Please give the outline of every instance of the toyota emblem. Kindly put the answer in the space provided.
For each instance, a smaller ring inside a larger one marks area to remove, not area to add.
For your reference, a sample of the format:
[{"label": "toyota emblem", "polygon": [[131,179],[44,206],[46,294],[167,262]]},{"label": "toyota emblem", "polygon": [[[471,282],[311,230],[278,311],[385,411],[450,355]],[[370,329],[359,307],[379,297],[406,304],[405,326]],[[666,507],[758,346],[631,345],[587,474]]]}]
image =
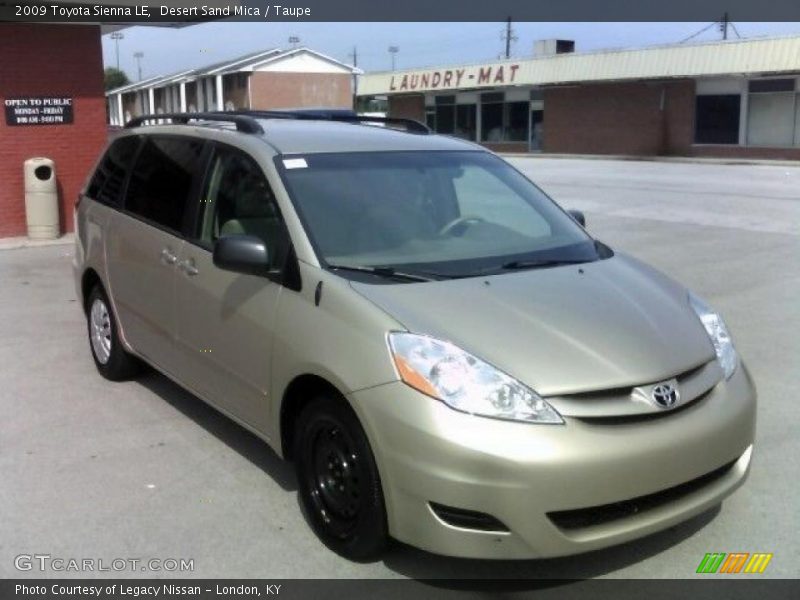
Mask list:
[{"label": "toyota emblem", "polygon": [[671,408],[679,401],[680,397],[677,386],[671,383],[661,383],[653,387],[651,394],[651,398],[655,404],[663,408]]}]

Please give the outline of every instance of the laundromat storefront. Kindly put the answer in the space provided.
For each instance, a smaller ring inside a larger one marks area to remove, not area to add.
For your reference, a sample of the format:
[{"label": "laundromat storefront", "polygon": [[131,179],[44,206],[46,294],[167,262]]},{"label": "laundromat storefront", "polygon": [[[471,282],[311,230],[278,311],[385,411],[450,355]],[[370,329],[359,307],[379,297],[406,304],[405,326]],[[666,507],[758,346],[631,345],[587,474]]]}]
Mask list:
[{"label": "laundromat storefront", "polygon": [[497,151],[596,154],[706,156],[753,158],[800,159],[800,36],[790,36],[649,47],[638,49],[575,53],[573,41],[555,40],[536,42],[537,54],[532,57],[475,64],[365,74],[358,87],[361,106],[386,99],[390,116],[413,118],[427,123],[435,131],[475,141]]}]

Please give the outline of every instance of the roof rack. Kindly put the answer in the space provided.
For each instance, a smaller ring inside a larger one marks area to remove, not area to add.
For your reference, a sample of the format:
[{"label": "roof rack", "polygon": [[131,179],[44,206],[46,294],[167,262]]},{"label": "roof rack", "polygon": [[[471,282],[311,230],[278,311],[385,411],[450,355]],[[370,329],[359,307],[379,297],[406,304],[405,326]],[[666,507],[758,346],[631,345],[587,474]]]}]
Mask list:
[{"label": "roof rack", "polygon": [[428,135],[432,133],[431,129],[421,122],[412,119],[389,117],[365,116],[351,114],[335,109],[298,109],[296,110],[243,110],[224,112],[181,113],[169,113],[144,115],[133,118],[126,124],[124,128],[135,128],[143,125],[151,121],[157,122],[169,120],[174,124],[187,124],[189,120],[227,122],[235,124],[238,131],[251,134],[260,134],[264,133],[263,129],[256,119],[324,120],[355,123],[372,123],[404,127],[407,132]]},{"label": "roof rack", "polygon": [[175,113],[153,114],[137,116],[126,123],[125,128],[134,128],[139,127],[145,124],[149,121],[159,122],[165,120],[169,120],[174,124],[187,124],[189,120],[227,122],[235,124],[237,131],[250,134],[259,134],[263,133],[263,129],[256,119],[251,116],[239,113],[213,112],[203,112],[201,113]]},{"label": "roof rack", "polygon": [[400,126],[404,127],[407,132],[428,135],[432,133],[431,129],[426,125],[413,119],[392,117],[364,116],[353,113],[349,114],[339,109],[298,109],[294,110],[241,110],[227,113],[258,118],[270,118],[304,120],[325,120],[356,123],[371,123]]}]

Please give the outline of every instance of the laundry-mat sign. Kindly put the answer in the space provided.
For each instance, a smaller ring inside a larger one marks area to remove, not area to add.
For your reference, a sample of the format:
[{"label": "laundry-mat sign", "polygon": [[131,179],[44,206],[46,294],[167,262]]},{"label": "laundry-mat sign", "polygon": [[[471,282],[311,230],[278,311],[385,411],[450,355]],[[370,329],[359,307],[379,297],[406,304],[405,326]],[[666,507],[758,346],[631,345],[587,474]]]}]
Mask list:
[{"label": "laundry-mat sign", "polygon": [[389,88],[390,92],[399,92],[421,90],[450,89],[466,88],[482,86],[509,85],[515,82],[520,65],[511,63],[442,69],[414,72],[392,75],[390,81]]}]

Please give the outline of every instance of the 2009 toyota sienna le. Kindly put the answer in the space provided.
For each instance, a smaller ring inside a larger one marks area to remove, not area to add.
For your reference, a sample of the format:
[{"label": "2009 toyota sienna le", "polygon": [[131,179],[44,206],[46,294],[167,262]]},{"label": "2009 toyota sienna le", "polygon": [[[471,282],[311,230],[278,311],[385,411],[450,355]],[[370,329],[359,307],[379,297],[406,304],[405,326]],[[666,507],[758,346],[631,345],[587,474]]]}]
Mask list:
[{"label": "2009 toyota sienna le", "polygon": [[252,112],[169,115],[135,119],[110,145],[86,185],[76,211],[75,278],[87,317],[90,348],[99,373],[110,380],[128,379],[146,362],[266,441],[280,455],[295,462],[301,503],[316,534],[334,551],[358,561],[377,556],[390,537],[436,553],[463,557],[526,558],[573,554],[615,544],[661,530],[714,507],[743,482],[750,468],[757,395],[720,315],[694,294],[654,269],[601,243],[584,230],[580,213],[567,213],[504,160],[472,143],[432,134],[419,122],[338,115]]}]

